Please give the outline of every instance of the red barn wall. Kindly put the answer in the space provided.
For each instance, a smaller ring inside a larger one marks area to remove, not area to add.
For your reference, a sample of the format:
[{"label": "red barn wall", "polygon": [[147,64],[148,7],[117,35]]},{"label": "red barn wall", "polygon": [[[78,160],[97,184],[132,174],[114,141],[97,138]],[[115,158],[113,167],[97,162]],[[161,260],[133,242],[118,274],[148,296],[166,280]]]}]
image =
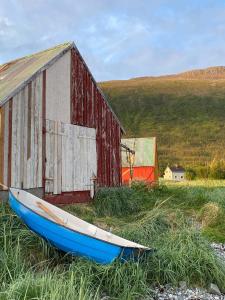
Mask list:
[{"label": "red barn wall", "polygon": [[96,83],[81,56],[76,49],[72,49],[71,52],[71,124],[89,127],[96,128],[97,140],[97,164],[98,166],[97,181],[98,186],[116,186],[121,185],[121,155],[120,150],[121,132],[121,128],[117,119],[107,104]]},{"label": "red barn wall", "polygon": [[[158,178],[157,167],[153,166],[143,166],[139,167],[133,167],[133,180],[139,181],[143,181],[150,184],[158,181]],[[122,181],[124,184],[128,184],[129,183],[131,179],[130,172],[130,168],[128,167],[123,167],[122,170]]]}]

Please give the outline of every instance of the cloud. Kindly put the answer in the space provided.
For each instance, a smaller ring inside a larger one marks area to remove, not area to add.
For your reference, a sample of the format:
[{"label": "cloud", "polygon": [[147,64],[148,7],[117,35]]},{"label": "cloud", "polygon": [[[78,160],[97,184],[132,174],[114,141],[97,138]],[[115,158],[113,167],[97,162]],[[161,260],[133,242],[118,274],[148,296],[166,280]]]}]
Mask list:
[{"label": "cloud", "polygon": [[44,49],[65,41],[75,41],[79,49],[97,80],[122,79],[139,76],[166,74],[173,73],[193,68],[206,67],[210,65],[225,65],[225,42],[223,37],[225,32],[225,2],[221,0],[216,1],[206,0],[195,1],[175,0],[171,1],[161,0],[154,1],[144,0],[116,0],[112,1],[100,0],[85,0],[81,1],[67,0],[62,1],[48,0],[1,0],[0,17],[0,63],[34,52]]}]

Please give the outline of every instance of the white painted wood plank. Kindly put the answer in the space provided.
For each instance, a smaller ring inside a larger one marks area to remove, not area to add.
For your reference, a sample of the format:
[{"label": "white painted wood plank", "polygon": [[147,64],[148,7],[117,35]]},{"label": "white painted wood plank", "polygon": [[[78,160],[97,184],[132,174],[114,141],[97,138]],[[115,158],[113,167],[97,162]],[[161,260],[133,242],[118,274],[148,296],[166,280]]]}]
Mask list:
[{"label": "white painted wood plank", "polygon": [[43,143],[43,121],[42,116],[43,118],[42,112],[43,114],[42,108],[43,110],[42,106],[43,100],[42,102],[43,92],[43,73],[42,73],[37,77],[38,83],[37,97],[38,101],[38,150],[37,148],[38,154],[38,162],[37,181],[37,187],[42,187],[43,185],[42,177],[43,177],[42,171],[43,171],[42,167],[43,163],[42,151]]},{"label": "white painted wood plank", "polygon": [[57,155],[57,141],[58,137],[57,126],[57,122],[54,122],[53,125],[54,126],[53,133],[53,155],[54,159],[53,164],[54,174],[53,179],[54,177],[53,184],[53,193],[56,194],[58,193],[57,186],[58,176],[58,172]]},{"label": "white painted wood plank", "polygon": [[23,129],[24,127],[23,134],[23,140],[24,138],[23,146],[24,160],[23,158],[24,170],[24,176],[23,180],[24,184],[24,188],[26,189],[30,186],[29,181],[28,165],[27,160],[27,152],[28,134],[28,87],[27,85],[25,89],[24,104],[24,122]]},{"label": "white painted wood plank", "polygon": [[62,190],[62,129],[61,131],[62,124],[61,122],[57,122],[58,137],[57,138],[57,194],[61,194]]},{"label": "white painted wood plank", "polygon": [[70,124],[70,92],[71,70],[71,66],[70,62],[71,58],[71,54],[69,50],[66,54],[65,54],[56,62],[49,68],[46,71],[46,118],[50,120],[60,121],[66,123]]}]

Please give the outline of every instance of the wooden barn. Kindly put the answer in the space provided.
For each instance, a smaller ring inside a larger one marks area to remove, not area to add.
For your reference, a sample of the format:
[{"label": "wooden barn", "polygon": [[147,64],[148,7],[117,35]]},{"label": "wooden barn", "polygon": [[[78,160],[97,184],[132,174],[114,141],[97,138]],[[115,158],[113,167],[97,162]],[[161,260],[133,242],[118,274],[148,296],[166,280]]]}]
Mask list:
[{"label": "wooden barn", "polygon": [[158,164],[157,145],[155,137],[151,137],[147,138],[134,138],[122,139],[122,180],[123,184],[127,184],[132,181],[143,181],[149,184],[154,184],[158,182],[159,172],[158,168]]},{"label": "wooden barn", "polygon": [[120,144],[123,131],[121,124],[98,86],[74,43],[65,43],[50,49],[0,65],[0,183],[7,187],[14,187],[26,189],[43,197],[52,203],[62,203],[83,202],[91,199],[97,187],[106,187],[119,186],[121,182],[121,157]]}]

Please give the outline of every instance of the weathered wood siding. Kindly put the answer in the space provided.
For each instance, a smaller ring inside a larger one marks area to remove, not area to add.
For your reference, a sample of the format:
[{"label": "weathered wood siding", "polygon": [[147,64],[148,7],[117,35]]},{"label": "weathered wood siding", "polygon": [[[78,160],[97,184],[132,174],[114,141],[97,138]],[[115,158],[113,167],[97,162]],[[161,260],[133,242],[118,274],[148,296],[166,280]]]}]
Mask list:
[{"label": "weathered wood siding", "polygon": [[46,70],[46,119],[64,122],[65,123],[70,123],[70,90],[71,56],[70,51],[65,54],[51,66]]},{"label": "weathered wood siding", "polygon": [[46,193],[52,193],[56,195],[73,191],[83,192],[93,189],[91,178],[96,174],[98,186],[116,186],[121,184],[121,165],[120,148],[121,128],[118,120],[108,105],[84,61],[76,48],[74,48],[63,55],[45,70],[31,78],[22,89],[2,106],[0,123],[1,128],[0,143],[0,182],[8,186],[28,189],[32,188],[43,187]]},{"label": "weathered wood siding", "polygon": [[20,188],[27,188],[25,189],[40,187],[42,186],[42,79],[42,74],[35,78],[32,82],[15,95],[10,101],[5,104],[2,108],[4,112],[4,137],[3,156],[4,168],[2,177],[4,185]]},{"label": "weathered wood siding", "polygon": [[[0,108],[0,183],[3,183],[4,179],[4,109],[2,108]],[[2,188],[0,185],[0,189]]]},{"label": "weathered wood siding", "polygon": [[45,178],[46,182],[45,186],[46,188],[46,193],[60,194],[61,192],[82,191],[91,190],[93,186],[92,177],[97,175],[97,165],[96,142],[96,130],[92,128],[88,128],[64,123],[60,122],[47,120],[46,123],[46,174]]},{"label": "weathered wood siding", "polygon": [[71,76],[71,123],[89,127],[96,128],[97,152],[97,164],[98,168],[97,177],[97,182],[99,186],[116,186],[121,184],[121,156],[120,151],[121,129],[118,121],[106,102],[97,86],[97,85],[87,67],[79,53],[76,49],[71,49],[71,68],[72,72]]}]

